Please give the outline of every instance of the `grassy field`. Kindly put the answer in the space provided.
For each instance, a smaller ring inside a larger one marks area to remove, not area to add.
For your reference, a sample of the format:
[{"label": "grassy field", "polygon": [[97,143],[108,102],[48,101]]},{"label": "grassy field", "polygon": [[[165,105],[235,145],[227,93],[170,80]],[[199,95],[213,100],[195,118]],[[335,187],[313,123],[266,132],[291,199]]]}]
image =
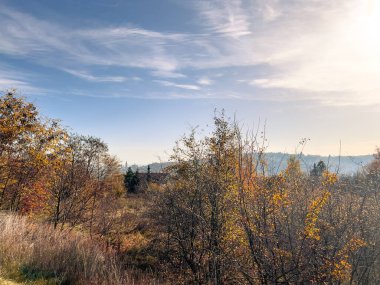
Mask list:
[{"label": "grassy field", "polygon": [[0,277],[0,285],[19,285],[24,283],[19,283],[12,281],[4,279]]},{"label": "grassy field", "polygon": [[33,222],[24,217],[0,214],[0,275],[4,278],[0,280],[0,284],[17,284],[16,282],[34,285],[73,284],[157,284],[155,280],[135,270],[124,268],[113,251],[105,249],[85,235],[67,230],[58,231],[53,229],[51,225]]}]

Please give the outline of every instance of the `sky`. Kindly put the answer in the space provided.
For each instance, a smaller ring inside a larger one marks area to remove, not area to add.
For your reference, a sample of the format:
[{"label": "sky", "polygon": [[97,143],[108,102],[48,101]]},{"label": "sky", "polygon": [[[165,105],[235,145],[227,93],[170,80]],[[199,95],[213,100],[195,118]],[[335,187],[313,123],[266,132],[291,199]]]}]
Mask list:
[{"label": "sky", "polygon": [[248,128],[264,127],[268,141],[268,151],[295,152],[301,139],[309,139],[303,151],[308,154],[352,155],[373,153],[380,144],[380,24],[380,0],[187,0],[133,0],[50,1],[0,0],[0,91],[14,89],[38,106],[43,115],[58,119],[73,132],[100,137],[108,144],[111,153],[117,155],[122,162],[142,164],[167,159],[176,140],[196,126],[207,131],[212,121],[215,109],[222,110]]}]

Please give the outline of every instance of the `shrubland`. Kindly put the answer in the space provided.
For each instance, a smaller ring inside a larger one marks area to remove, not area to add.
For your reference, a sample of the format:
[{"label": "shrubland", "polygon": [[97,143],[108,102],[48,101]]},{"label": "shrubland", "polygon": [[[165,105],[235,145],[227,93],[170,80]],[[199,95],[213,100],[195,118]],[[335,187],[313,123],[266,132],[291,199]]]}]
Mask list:
[{"label": "shrubland", "polygon": [[123,182],[128,181],[121,172],[120,164],[116,158],[109,155],[107,145],[99,139],[70,133],[56,121],[41,117],[34,105],[11,92],[7,92],[0,99],[0,208],[3,212],[0,218],[0,266],[2,274],[10,278],[52,284],[166,284],[380,284],[380,235],[379,231],[380,213],[380,151],[375,155],[372,163],[353,176],[345,176],[330,171],[323,163],[318,163],[308,174],[302,171],[296,154],[290,158],[284,171],[269,175],[265,158],[266,140],[264,130],[245,131],[235,122],[225,117],[224,112],[215,114],[213,131],[203,136],[195,130],[178,141],[173,151],[170,165],[165,171],[165,182],[146,181],[147,189],[142,193],[128,193]]}]

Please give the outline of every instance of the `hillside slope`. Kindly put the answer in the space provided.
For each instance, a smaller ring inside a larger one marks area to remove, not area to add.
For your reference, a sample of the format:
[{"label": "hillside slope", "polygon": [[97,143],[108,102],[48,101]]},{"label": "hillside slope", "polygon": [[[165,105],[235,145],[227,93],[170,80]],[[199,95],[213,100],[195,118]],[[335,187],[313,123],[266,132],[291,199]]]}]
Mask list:
[{"label": "hillside slope", "polygon": [[[301,167],[303,171],[308,172],[312,169],[314,163],[318,163],[320,161],[324,161],[330,171],[337,172],[341,174],[351,175],[362,169],[362,168],[373,160],[373,155],[345,156],[331,156],[309,155],[300,154],[296,156],[301,162]],[[279,153],[266,153],[265,158],[268,163],[268,170],[269,174],[275,174],[285,169],[288,160],[291,154],[278,152]],[[168,166],[172,164],[171,162],[154,162],[156,163],[149,164],[151,172],[156,173],[161,172]],[[137,168],[139,172],[147,172],[148,165],[131,165],[132,170],[136,172]],[[126,172],[126,169],[122,170]]]}]

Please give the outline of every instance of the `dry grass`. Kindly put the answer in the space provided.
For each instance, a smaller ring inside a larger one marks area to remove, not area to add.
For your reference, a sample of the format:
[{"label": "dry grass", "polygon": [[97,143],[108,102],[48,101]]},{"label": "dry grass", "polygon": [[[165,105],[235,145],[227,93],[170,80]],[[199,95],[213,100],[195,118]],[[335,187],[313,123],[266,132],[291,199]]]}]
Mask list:
[{"label": "dry grass", "polygon": [[8,280],[6,280],[0,277],[0,285],[20,285],[20,283],[18,283]]},{"label": "dry grass", "polygon": [[117,258],[113,252],[106,252],[85,236],[67,231],[55,231],[50,225],[31,223],[27,218],[6,214],[0,214],[0,275],[19,281],[28,281],[28,284],[111,284],[115,285],[124,284],[159,284],[153,279],[131,270],[123,270]]}]

